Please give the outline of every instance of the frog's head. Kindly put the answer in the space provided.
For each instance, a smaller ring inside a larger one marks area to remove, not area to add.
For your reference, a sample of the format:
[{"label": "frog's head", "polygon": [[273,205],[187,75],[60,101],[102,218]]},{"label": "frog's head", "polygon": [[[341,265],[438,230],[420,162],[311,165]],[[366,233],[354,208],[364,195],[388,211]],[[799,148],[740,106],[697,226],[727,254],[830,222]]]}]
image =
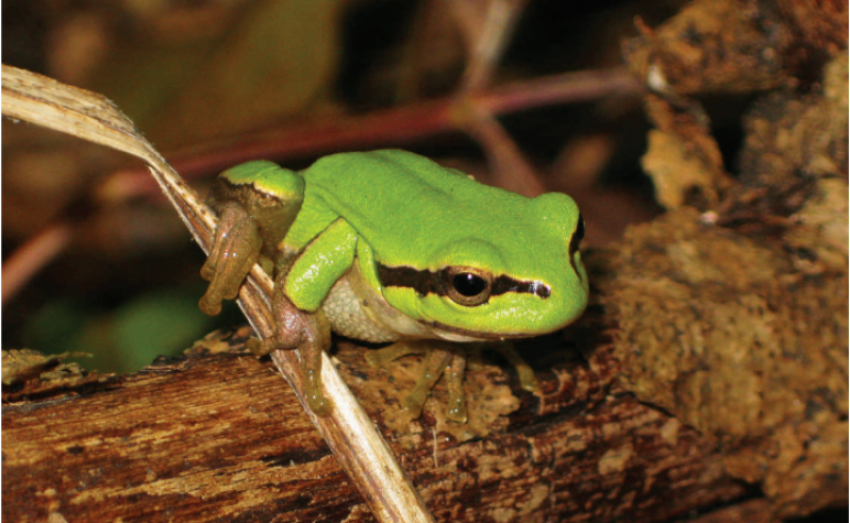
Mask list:
[{"label": "frog's head", "polygon": [[[435,242],[435,249],[422,255],[424,262],[420,267],[394,266],[379,261],[376,268],[384,298],[396,309],[425,325],[437,336],[453,341],[468,341],[528,337],[554,332],[577,319],[585,309],[588,297],[588,281],[578,248],[584,232],[583,223],[576,205],[567,195],[550,193],[528,201],[519,216],[506,220],[502,214],[480,219],[478,224],[460,223],[445,243]],[[464,227],[471,233],[464,237]]]}]

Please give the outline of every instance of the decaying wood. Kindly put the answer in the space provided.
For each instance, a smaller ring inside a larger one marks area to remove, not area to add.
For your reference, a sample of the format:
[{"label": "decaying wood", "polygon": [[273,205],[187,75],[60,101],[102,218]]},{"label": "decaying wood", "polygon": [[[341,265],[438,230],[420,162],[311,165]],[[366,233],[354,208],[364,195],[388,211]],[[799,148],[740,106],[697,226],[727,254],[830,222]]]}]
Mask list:
[{"label": "decaying wood", "polygon": [[[642,27],[641,35],[624,46],[630,68],[646,79],[648,115],[654,126],[642,164],[654,182],[658,201],[669,211],[651,223],[633,228],[617,246],[605,279],[597,280],[609,313],[616,319],[615,354],[622,363],[622,383],[640,399],[660,406],[722,447],[727,472],[758,486],[771,501],[775,518],[801,517],[828,506],[847,506],[848,470],[848,75],[847,28],[837,28],[814,38],[811,29],[838,12],[847,12],[847,3],[767,2],[748,0],[694,0],[656,30]],[[699,96],[774,89],[757,97],[740,119],[745,133],[735,178],[725,173],[730,158],[724,158]],[[823,46],[812,54],[799,52],[807,45]],[[808,78],[802,68],[817,72]],[[811,89],[799,88],[815,79]]]},{"label": "decaying wood", "polygon": [[[44,521],[52,512],[72,521],[374,521],[369,509],[270,362],[258,360],[244,352],[195,349],[184,360],[160,363],[130,376],[89,376],[76,384],[33,381],[5,390],[3,418],[3,516],[10,521]],[[613,383],[619,368],[606,349],[591,351],[587,360],[555,338],[537,373],[544,392],[538,396],[520,391],[515,374],[485,362],[469,373],[466,386],[473,419],[475,406],[509,401],[508,386],[519,399],[519,409],[509,415],[491,418],[476,427],[447,423],[442,415],[445,388],[439,384],[421,419],[398,426],[399,403],[420,364],[415,357],[400,360],[386,369],[373,369],[363,360],[363,349],[343,342],[334,361],[400,460],[438,521],[660,521],[746,496],[750,488],[725,473],[719,458],[698,434],[664,412],[641,403]],[[209,340],[203,346],[214,349],[227,345]],[[234,343],[244,340],[244,330]]]}]

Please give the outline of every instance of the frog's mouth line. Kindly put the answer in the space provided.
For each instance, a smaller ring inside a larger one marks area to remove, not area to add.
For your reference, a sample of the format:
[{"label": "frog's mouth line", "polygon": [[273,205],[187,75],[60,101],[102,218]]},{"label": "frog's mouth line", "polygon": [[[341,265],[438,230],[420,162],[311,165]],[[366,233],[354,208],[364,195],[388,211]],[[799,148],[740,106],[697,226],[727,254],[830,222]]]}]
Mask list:
[{"label": "frog's mouth line", "polygon": [[422,321],[421,323],[429,326],[436,335],[445,340],[455,342],[499,341],[509,339],[516,339],[527,338],[541,335],[544,333],[536,334],[496,334],[470,330],[447,325],[434,321]]},{"label": "frog's mouth line", "polygon": [[[383,286],[412,288],[419,295],[435,294],[439,296],[448,296],[447,282],[451,281],[452,267],[447,267],[434,272],[427,270],[421,270],[406,266],[389,267],[378,262],[378,278]],[[499,275],[493,281],[490,296],[496,296],[512,292],[517,293],[533,294],[543,299],[549,298],[551,292],[550,287],[542,282],[521,280],[505,275]]]}]

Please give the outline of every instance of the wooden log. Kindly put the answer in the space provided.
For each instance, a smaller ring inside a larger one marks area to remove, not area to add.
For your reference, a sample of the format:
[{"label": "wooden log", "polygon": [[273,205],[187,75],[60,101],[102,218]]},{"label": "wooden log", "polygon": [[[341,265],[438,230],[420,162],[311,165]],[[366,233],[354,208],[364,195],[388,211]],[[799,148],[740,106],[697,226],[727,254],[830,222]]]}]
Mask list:
[{"label": "wooden log", "polygon": [[[214,353],[208,349],[224,345],[210,340],[178,361],[162,361],[130,376],[91,376],[73,381],[47,382],[36,379],[4,388],[3,431],[3,518],[14,521],[127,521],[375,521],[359,493],[351,484],[270,361],[261,361],[238,349],[248,330],[244,329],[229,341],[237,347]],[[407,420],[398,404],[413,380],[420,361],[412,356],[383,369],[370,368],[363,358],[364,349],[342,341],[333,361],[376,423],[438,521],[661,521],[747,496],[749,487],[726,474],[717,456],[699,434],[663,412],[642,403],[615,385],[618,366],[607,348],[589,349],[600,342],[585,337],[581,353],[556,337],[532,342],[548,356],[535,364],[543,391],[539,396],[521,392],[515,374],[486,361],[469,370],[465,386],[470,399],[470,424],[461,425],[444,420],[445,387],[439,383],[420,420]]]}]

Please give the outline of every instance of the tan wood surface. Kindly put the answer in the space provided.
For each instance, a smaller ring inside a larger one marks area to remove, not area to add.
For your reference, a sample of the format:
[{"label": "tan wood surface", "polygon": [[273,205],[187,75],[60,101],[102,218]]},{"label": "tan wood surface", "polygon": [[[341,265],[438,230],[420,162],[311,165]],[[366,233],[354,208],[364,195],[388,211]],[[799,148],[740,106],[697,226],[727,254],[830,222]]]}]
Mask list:
[{"label": "tan wood surface", "polygon": [[[70,521],[374,521],[367,507],[271,363],[232,349],[223,352],[191,351],[185,360],[159,363],[130,376],[90,377],[62,384],[35,380],[5,389],[3,416],[3,517],[8,521],[44,521],[61,516]],[[415,373],[419,360],[409,357],[386,369],[372,369],[363,359],[363,349],[344,342],[333,361],[379,428],[438,521],[660,521],[746,496],[748,487],[724,473],[720,461],[700,436],[663,412],[642,404],[613,384],[617,365],[604,348],[592,351],[587,358],[564,346],[536,365],[543,391],[540,396],[521,392],[514,373],[488,363],[468,374],[467,391],[492,385],[503,391],[507,385],[520,400],[518,411],[491,419],[487,436],[444,420],[439,401],[446,389],[440,384],[421,419],[400,426],[398,404],[407,382],[406,370]],[[470,397],[471,419],[477,406],[502,399]]]}]

